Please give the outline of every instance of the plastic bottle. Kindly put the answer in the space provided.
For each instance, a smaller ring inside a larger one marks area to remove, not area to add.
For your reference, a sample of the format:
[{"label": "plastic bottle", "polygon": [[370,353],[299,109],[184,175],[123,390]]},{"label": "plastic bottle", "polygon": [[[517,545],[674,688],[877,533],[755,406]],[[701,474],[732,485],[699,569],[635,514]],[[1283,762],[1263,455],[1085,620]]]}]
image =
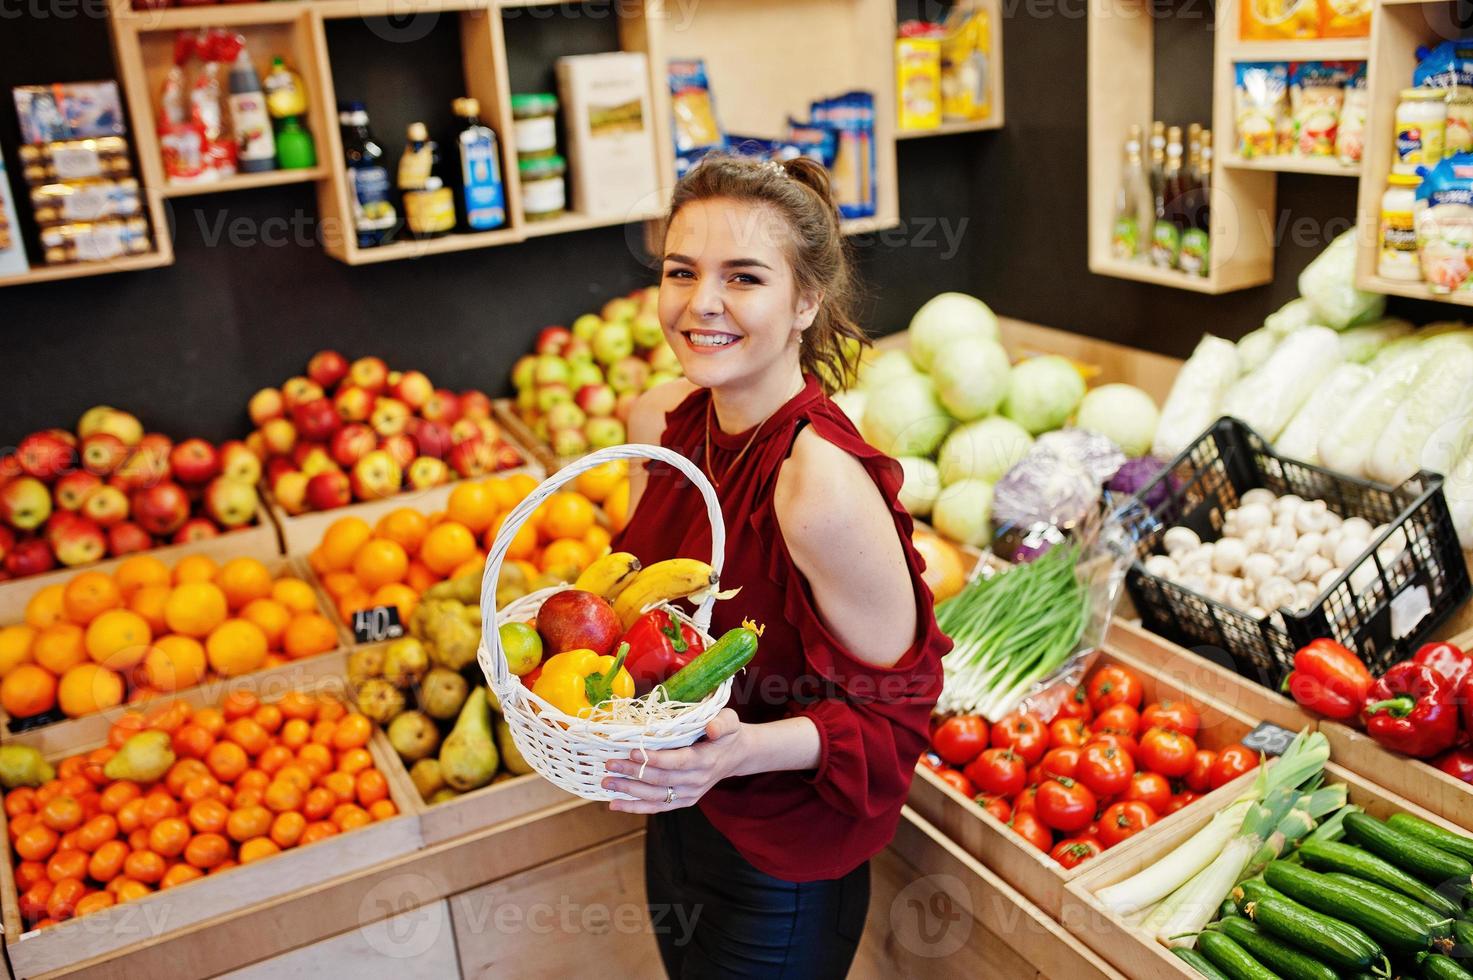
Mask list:
[{"label": "plastic bottle", "polygon": [[266,109],[265,95],[258,76],[245,47],[241,46],[230,72],[228,83],[230,112],[237,145],[237,169],[247,173],[276,170],[276,149],[272,124]]},{"label": "plastic bottle", "polygon": [[407,129],[407,142],[398,168],[398,187],[402,194],[406,225],[413,236],[423,238],[443,235],[454,229],[456,219],[453,195],[437,172],[440,163],[436,144],[429,139],[424,122],[412,122]]},{"label": "plastic bottle", "polygon": [[461,98],[454,101],[453,110],[463,127],[457,135],[461,173],[463,218],[467,227],[474,231],[490,230],[505,224],[505,198],[495,133],[481,122],[479,101],[473,98]]},{"label": "plastic bottle", "polygon": [[398,218],[392,198],[388,172],[382,164],[383,151],[373,138],[368,126],[368,115],[362,102],[346,102],[339,105],[339,118],[349,183],[352,193],[352,203],[358,247],[366,248],[383,244],[396,225]]}]

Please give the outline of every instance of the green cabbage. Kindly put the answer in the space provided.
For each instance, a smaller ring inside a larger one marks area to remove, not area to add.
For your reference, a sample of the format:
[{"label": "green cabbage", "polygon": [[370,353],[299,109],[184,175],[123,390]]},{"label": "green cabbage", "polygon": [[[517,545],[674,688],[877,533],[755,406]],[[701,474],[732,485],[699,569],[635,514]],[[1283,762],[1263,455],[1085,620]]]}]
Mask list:
[{"label": "green cabbage", "polygon": [[964,337],[999,340],[999,332],[995,315],[982,301],[962,293],[948,292],[935,296],[921,307],[913,317],[909,326],[910,355],[918,367],[928,371],[932,369],[939,354],[954,341]]},{"label": "green cabbage", "polygon": [[1009,377],[1008,393],[1003,403],[1002,414],[1012,419],[1033,435],[1062,427],[1077,408],[1085,393],[1085,384],[1079,373],[1068,359],[1058,355],[1043,355],[1026,360],[1014,367]]},{"label": "green cabbage", "polygon": [[981,480],[968,479],[952,484],[944,489],[933,507],[931,524],[945,537],[963,544],[981,547],[989,543],[992,535],[991,516],[993,497],[993,485]]},{"label": "green cabbage", "polygon": [[866,400],[861,429],[867,441],[890,456],[930,456],[936,449],[955,423],[937,399],[933,381],[925,375],[915,375],[894,380],[870,391]]},{"label": "green cabbage", "polygon": [[1159,418],[1159,413],[1154,401],[1146,392],[1134,386],[1121,383],[1111,383],[1089,391],[1080,404],[1075,424],[1079,428],[1098,433],[1108,438],[1128,456],[1132,457],[1144,455],[1150,450]]},{"label": "green cabbage", "polygon": [[911,515],[924,518],[931,513],[942,486],[937,465],[930,460],[922,457],[906,456],[898,459],[903,471],[903,481],[898,496],[900,502]]},{"label": "green cabbage", "polygon": [[913,376],[920,373],[907,352],[903,350],[894,349],[867,354],[861,364],[858,381],[860,387],[866,390],[871,390],[883,386],[891,381]]},{"label": "green cabbage", "polygon": [[935,382],[940,400],[950,413],[963,422],[980,418],[994,412],[1007,393],[1010,367],[1007,352],[995,341],[982,338],[965,337],[949,343],[941,357],[933,363],[931,375]]},{"label": "green cabbage", "polygon": [[950,485],[965,479],[979,479],[994,484],[1019,460],[1027,454],[1034,441],[1028,432],[1010,419],[995,416],[966,424],[953,431],[942,445],[938,460],[942,485]]}]

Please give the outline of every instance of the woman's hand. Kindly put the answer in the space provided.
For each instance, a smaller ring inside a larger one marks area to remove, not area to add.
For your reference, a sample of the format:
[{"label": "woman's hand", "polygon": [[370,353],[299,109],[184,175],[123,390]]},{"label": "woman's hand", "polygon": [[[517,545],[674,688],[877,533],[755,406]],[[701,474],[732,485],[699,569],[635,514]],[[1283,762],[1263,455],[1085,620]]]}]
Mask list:
[{"label": "woman's hand", "polygon": [[748,751],[743,733],[752,727],[740,722],[734,710],[723,709],[706,727],[705,739],[685,748],[647,751],[636,749],[628,759],[608,761],[606,769],[616,775],[604,778],[604,788],[628,794],[636,800],[612,800],[610,809],[635,813],[656,813],[694,805],[719,781],[737,773]]}]

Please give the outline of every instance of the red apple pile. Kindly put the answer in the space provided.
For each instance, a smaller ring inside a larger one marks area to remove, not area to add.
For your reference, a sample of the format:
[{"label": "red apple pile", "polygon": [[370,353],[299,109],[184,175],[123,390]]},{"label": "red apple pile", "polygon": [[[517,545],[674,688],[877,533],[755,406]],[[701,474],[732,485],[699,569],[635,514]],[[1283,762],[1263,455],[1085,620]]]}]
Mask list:
[{"label": "red apple pile", "polygon": [[458,393],[435,386],[423,372],[391,370],[383,359],[369,355],[350,362],[340,352],[324,349],[311,357],[304,376],[289,377],[279,388],[262,388],[249,400],[248,413],[256,428],[245,441],[264,461],[267,483],[275,499],[289,515],[336,508],[353,502],[388,497],[407,489],[427,489],[457,478],[480,477],[524,464],[517,449],[502,439],[499,427],[491,419],[491,401],[484,392],[472,389]]},{"label": "red apple pile", "polygon": [[570,327],[550,326],[541,330],[533,353],[519,358],[512,372],[518,414],[558,456],[571,456],[625,443],[628,414],[639,393],[683,374],[679,362],[664,337],[658,314],[658,288],[652,286],[608,301],[599,312],[579,316]]},{"label": "red apple pile", "polygon": [[255,522],[260,461],[240,440],[217,446],[197,437],[175,443],[165,434],[146,432],[136,415],[101,404],[83,413],[75,432],[57,428],[29,434],[0,463],[0,580],[47,572],[58,565],[74,567],[167,544],[202,540]]}]

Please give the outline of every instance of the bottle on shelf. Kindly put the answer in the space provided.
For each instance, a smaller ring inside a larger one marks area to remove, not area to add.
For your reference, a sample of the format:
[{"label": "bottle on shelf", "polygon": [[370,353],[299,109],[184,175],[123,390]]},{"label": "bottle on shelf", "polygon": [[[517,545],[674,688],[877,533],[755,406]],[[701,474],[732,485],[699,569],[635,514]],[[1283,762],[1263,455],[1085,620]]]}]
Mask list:
[{"label": "bottle on shelf", "polygon": [[371,135],[366,107],[360,102],[344,102],[338,107],[355,230],[358,246],[364,248],[381,245],[388,239],[397,223],[398,217],[392,198],[388,170],[382,165],[383,151]]},{"label": "bottle on shelf", "polygon": [[480,105],[476,98],[455,99],[452,107],[461,125],[457,138],[462,191],[460,207],[463,222],[470,231],[483,231],[501,227],[506,221],[504,185],[502,179],[496,134],[479,119]]},{"label": "bottle on shelf", "polygon": [[1166,160],[1163,175],[1162,202],[1153,230],[1151,249],[1151,260],[1156,267],[1171,269],[1176,268],[1180,252],[1182,223],[1180,207],[1185,186],[1183,166],[1182,129],[1176,125],[1167,130]]},{"label": "bottle on shelf", "polygon": [[427,128],[423,122],[413,122],[407,128],[407,142],[398,167],[398,188],[401,193],[406,225],[411,235],[417,238],[437,237],[454,230],[456,219],[453,195],[437,171],[440,164],[437,144],[429,138]]},{"label": "bottle on shelf", "polygon": [[1209,273],[1210,247],[1210,199],[1212,156],[1212,130],[1201,129],[1189,167],[1191,188],[1186,199],[1184,211],[1186,223],[1182,232],[1179,266],[1182,270],[1191,274],[1206,277]]},{"label": "bottle on shelf", "polygon": [[1150,143],[1150,157],[1149,184],[1153,211],[1151,224],[1146,230],[1148,235],[1146,246],[1149,252],[1149,244],[1153,239],[1155,222],[1162,218],[1164,206],[1163,190],[1164,186],[1165,151],[1166,140],[1164,123],[1159,120],[1153,122]]},{"label": "bottle on shelf", "polygon": [[1124,149],[1124,163],[1116,195],[1112,242],[1112,253],[1118,260],[1133,260],[1147,255],[1147,242],[1153,222],[1153,205],[1148,177],[1143,163],[1141,142],[1142,130],[1139,125],[1132,125],[1129,129]]},{"label": "bottle on shelf", "polygon": [[311,135],[301,124],[308,107],[306,89],[299,75],[285,66],[284,59],[279,56],[273,59],[272,68],[264,80],[267,108],[276,125],[276,147],[278,164],[283,169],[307,169],[316,166],[315,146]]},{"label": "bottle on shelf", "polygon": [[258,173],[277,169],[275,140],[272,124],[266,108],[266,98],[258,75],[246,48],[242,43],[229,74],[228,85],[229,95],[228,102],[237,148],[237,171],[245,173]]}]

